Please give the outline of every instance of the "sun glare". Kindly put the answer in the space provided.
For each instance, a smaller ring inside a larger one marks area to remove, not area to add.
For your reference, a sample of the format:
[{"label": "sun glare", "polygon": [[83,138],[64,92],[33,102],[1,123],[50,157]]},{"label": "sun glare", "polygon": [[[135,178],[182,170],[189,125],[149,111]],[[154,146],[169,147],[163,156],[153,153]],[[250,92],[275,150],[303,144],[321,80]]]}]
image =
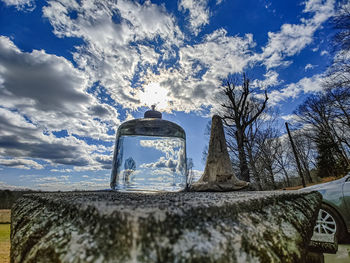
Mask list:
[{"label": "sun glare", "polygon": [[142,104],[151,107],[152,105],[156,105],[156,109],[161,110],[163,110],[167,108],[168,104],[168,92],[165,88],[161,87],[159,83],[150,83],[144,87],[144,91],[140,91],[140,99]]}]

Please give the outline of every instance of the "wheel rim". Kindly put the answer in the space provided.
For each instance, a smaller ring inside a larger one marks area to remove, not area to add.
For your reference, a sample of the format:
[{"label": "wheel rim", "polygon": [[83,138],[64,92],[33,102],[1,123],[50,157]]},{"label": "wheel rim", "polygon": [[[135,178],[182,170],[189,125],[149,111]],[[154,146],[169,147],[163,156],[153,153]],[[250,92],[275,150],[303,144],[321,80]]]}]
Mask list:
[{"label": "wheel rim", "polygon": [[326,210],[320,209],[318,215],[315,228],[314,227],[314,232],[322,234],[335,234],[337,229],[336,226],[336,222],[333,216],[328,212]]}]

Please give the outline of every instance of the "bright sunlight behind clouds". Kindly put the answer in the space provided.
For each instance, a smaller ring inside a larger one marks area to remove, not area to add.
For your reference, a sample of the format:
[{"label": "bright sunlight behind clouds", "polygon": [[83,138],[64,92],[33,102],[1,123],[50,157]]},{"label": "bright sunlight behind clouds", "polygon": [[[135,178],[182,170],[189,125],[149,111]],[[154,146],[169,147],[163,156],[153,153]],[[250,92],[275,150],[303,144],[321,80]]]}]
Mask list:
[{"label": "bright sunlight behind clouds", "polygon": [[167,111],[172,110],[168,108],[168,100],[169,102],[168,96],[168,92],[166,88],[161,87],[159,83],[153,83],[153,82],[148,84],[142,89],[144,90],[139,92],[140,100],[142,104],[148,106],[149,108],[153,105],[155,105],[157,110]]},{"label": "bright sunlight behind clouds", "polygon": [[330,41],[333,30],[329,24],[339,0],[300,0],[292,1],[270,0],[180,0],[176,1],[134,0],[0,0],[0,188],[18,187],[48,190],[62,190],[75,188],[92,189],[108,187],[115,135],[118,127],[125,120],[142,117],[145,110],[155,103],[157,110],[163,111],[163,118],[180,124],[187,133],[187,155],[192,158],[196,170],[203,170],[201,156],[208,139],[204,134],[206,125],[213,110],[219,106],[216,98],[223,80],[230,74],[240,74],[245,71],[255,84],[267,90],[270,105],[276,108],[285,116],[291,114],[295,108],[307,95],[320,89],[319,83],[332,59],[332,48]]}]

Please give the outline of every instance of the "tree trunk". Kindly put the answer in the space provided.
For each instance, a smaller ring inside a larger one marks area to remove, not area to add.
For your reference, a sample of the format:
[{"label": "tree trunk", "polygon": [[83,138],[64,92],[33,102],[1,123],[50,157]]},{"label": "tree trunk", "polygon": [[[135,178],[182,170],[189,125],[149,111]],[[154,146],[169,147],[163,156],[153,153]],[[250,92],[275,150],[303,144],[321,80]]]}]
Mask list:
[{"label": "tree trunk", "polygon": [[237,140],[237,144],[240,170],[240,178],[245,181],[250,182],[250,177],[249,172],[246,155],[244,149],[244,136],[243,131],[242,129],[237,127],[236,136]]},{"label": "tree trunk", "polygon": [[308,179],[309,183],[313,183],[313,182],[309,168],[307,161],[304,161],[302,162],[304,170],[306,174],[306,176]]},{"label": "tree trunk", "polygon": [[273,170],[271,166],[269,166],[267,167],[268,173],[269,173],[273,188],[275,191],[277,188],[275,182]]},{"label": "tree trunk", "polygon": [[247,145],[247,150],[249,162],[250,166],[252,170],[253,176],[256,181],[258,186],[258,190],[261,191],[264,189],[262,187],[260,175],[258,174],[257,169],[254,162],[253,157],[252,151],[250,147],[250,146]]},{"label": "tree trunk", "polygon": [[285,176],[287,182],[287,186],[290,187],[291,186],[290,183],[288,174],[284,166],[282,166],[282,170]]}]

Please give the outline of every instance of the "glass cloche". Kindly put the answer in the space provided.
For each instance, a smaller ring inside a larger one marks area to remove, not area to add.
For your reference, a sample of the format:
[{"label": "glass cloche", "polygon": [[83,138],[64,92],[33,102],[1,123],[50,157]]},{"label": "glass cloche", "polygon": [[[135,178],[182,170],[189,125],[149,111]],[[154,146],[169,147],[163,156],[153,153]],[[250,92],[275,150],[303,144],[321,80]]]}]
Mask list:
[{"label": "glass cloche", "polygon": [[120,191],[153,191],[151,192],[164,191],[173,192],[185,190],[187,181],[186,154],[186,136],[184,130],[178,125],[172,122],[162,119],[162,114],[154,109],[154,105],[151,110],[145,112],[144,118],[127,121],[120,125],[117,132],[111,177],[111,188]]}]

